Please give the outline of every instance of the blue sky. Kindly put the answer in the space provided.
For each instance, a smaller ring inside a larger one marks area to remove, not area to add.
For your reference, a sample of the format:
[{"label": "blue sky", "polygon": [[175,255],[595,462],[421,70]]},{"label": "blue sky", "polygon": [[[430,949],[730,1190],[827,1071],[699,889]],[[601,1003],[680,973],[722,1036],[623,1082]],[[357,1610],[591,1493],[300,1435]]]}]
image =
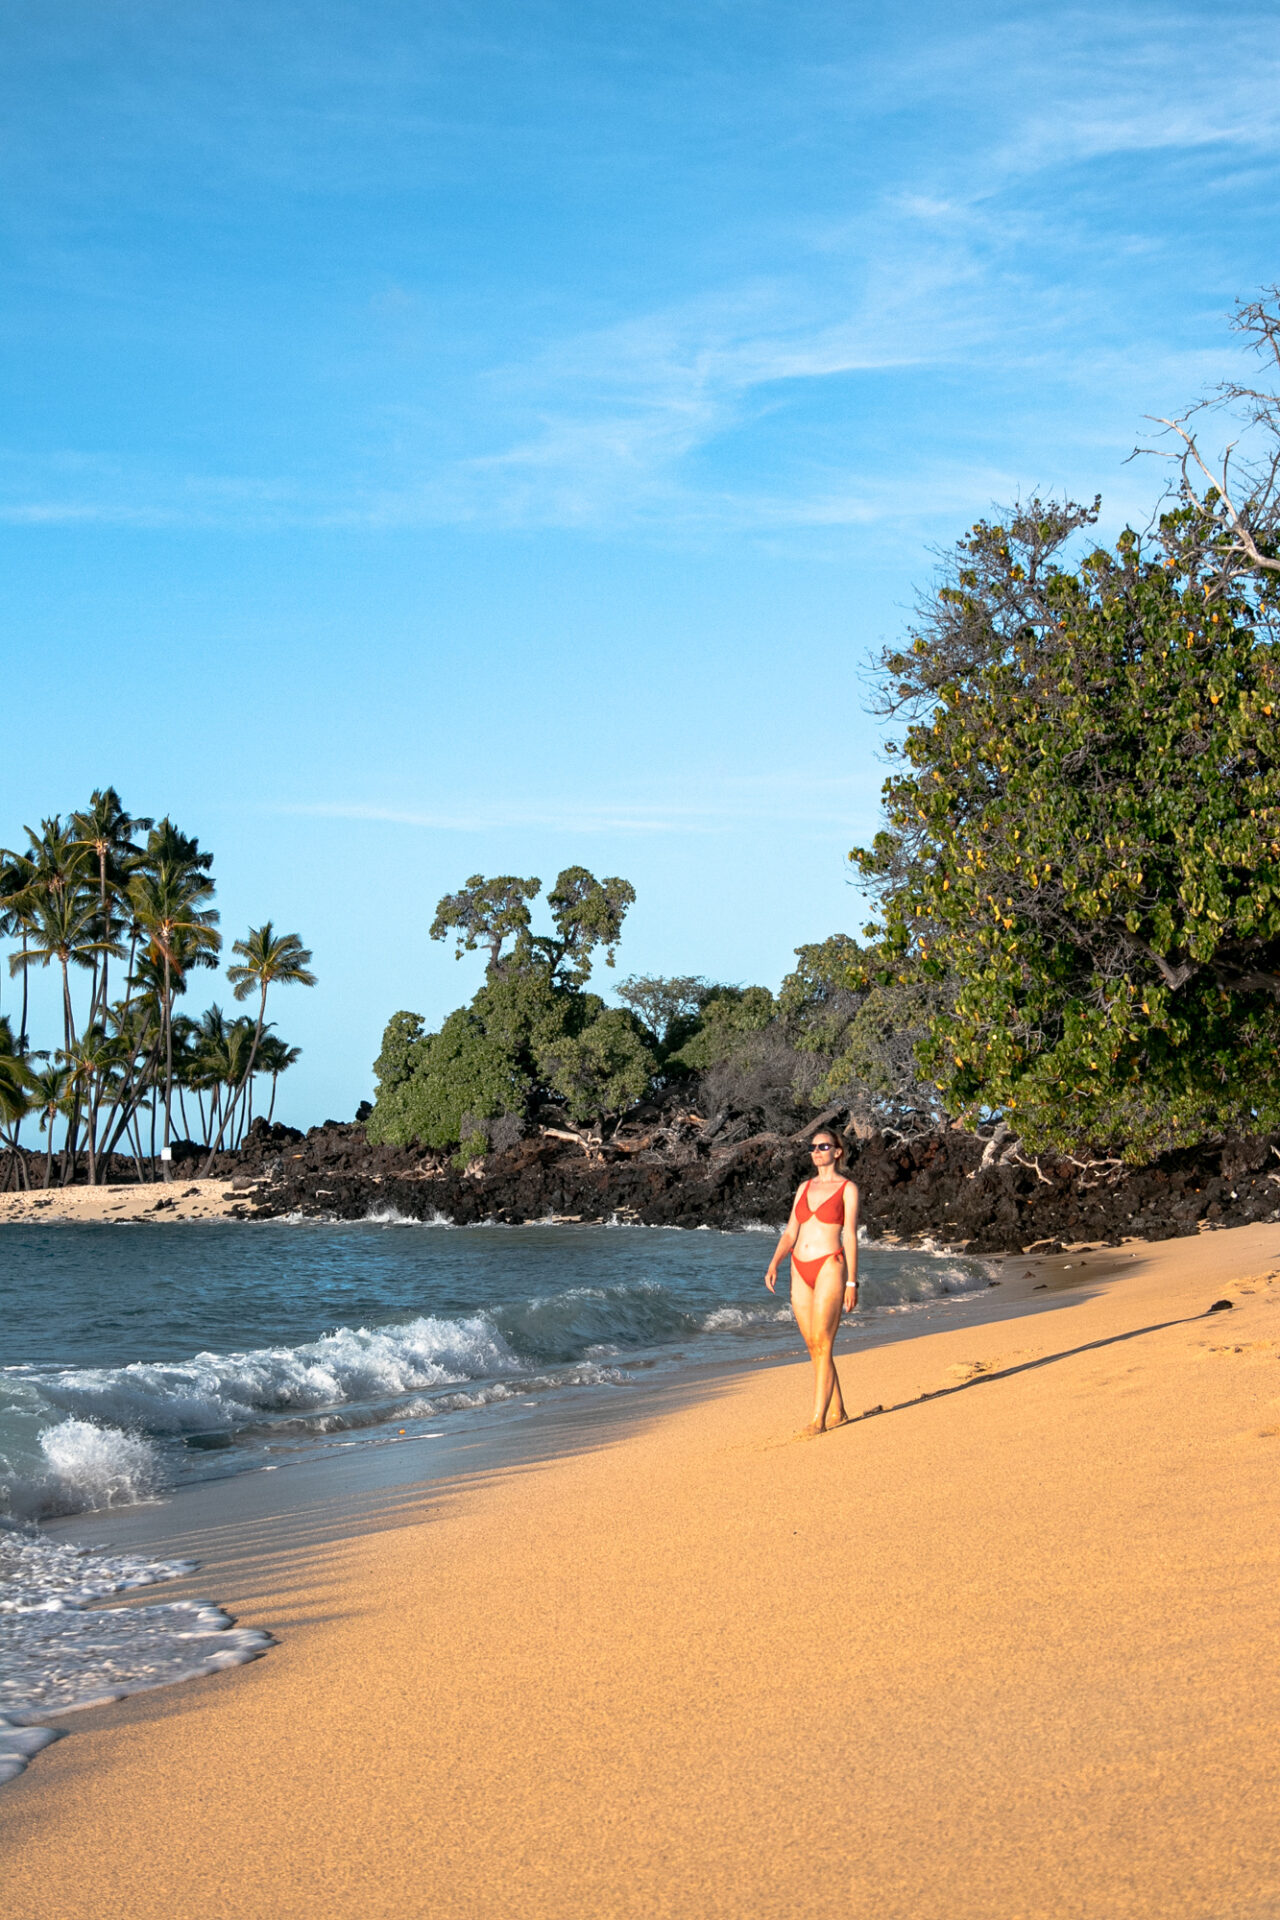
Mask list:
[{"label": "blue sky", "polygon": [[[313,946],[320,986],[279,1000],[279,1029],[305,1049],[279,1110],[302,1123],[355,1110],[387,1015],[406,1005],[437,1021],[480,977],[426,938],[436,899],[475,871],[553,874],[577,860],[637,885],[620,967],[778,984],[798,943],[862,925],[844,855],[874,829],[881,764],[863,662],[900,627],[933,559],[976,515],[1031,488],[1103,495],[1108,526],[1146,517],[1162,478],[1151,462],[1125,463],[1148,414],[1172,411],[1239,365],[1225,315],[1279,273],[1275,212],[1280,141],[1280,21],[1273,6],[843,4],[504,4],[48,3],[0,14],[0,357],[0,614],[9,723],[0,767],[0,843],[112,781],[135,812],[168,812],[215,851],[227,939],[268,915]],[[227,988],[202,976],[192,1010]]]}]

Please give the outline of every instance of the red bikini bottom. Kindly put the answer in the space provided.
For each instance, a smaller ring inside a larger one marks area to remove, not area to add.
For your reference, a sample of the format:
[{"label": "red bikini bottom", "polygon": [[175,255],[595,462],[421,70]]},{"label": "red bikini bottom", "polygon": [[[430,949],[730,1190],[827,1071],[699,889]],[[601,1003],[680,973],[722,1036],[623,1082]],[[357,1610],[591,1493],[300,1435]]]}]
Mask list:
[{"label": "red bikini bottom", "polygon": [[801,1279],[810,1289],[814,1288],[819,1273],[829,1260],[835,1259],[844,1264],[843,1250],[837,1249],[814,1260],[799,1260],[793,1252],[790,1256],[791,1266]]}]

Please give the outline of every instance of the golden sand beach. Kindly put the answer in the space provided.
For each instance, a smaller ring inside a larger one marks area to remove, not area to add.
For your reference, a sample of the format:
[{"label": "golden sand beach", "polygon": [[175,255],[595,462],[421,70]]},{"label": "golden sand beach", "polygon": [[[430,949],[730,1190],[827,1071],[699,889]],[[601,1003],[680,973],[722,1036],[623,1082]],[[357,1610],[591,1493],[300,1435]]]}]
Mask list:
[{"label": "golden sand beach", "polygon": [[0,1796],[4,1913],[12,1920],[366,1920],[485,1915],[771,1920],[1272,1920],[1280,1908],[1280,1226],[1261,1226],[1086,1258],[1009,1262],[993,1319],[845,1355],[849,1406],[881,1410],[812,1443],[790,1439],[808,1404],[801,1366],[743,1375],[572,1456],[434,1490],[348,1539],[210,1554],[197,1583],[281,1643],[256,1665],[94,1711]]},{"label": "golden sand beach", "polygon": [[0,1224],[31,1222],[109,1223],[145,1219],[167,1220],[230,1217],[233,1208],[243,1211],[252,1207],[252,1196],[232,1189],[225,1177],[220,1179],[187,1178],[177,1175],[170,1183],[55,1187],[0,1194]]}]

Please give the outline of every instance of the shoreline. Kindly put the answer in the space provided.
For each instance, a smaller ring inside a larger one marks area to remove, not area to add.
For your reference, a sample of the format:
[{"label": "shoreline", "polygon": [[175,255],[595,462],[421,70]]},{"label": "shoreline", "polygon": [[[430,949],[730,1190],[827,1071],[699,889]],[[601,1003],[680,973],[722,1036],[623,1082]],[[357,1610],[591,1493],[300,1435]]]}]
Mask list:
[{"label": "shoreline", "polygon": [[[453,1224],[611,1223],[732,1229],[785,1217],[808,1163],[802,1137],[719,1129],[688,1115],[669,1137],[619,1134],[592,1149],[556,1130],[534,1130],[514,1144],[462,1166],[444,1151],[370,1144],[362,1124],[329,1121],[304,1133],[284,1125],[253,1127],[239,1150],[217,1156],[217,1180],[194,1183],[210,1200],[169,1208],[193,1183],[181,1169],[204,1164],[204,1149],[180,1141],[171,1181],[140,1203],[132,1164],[113,1158],[113,1199],[98,1203],[81,1187],[0,1195],[0,1219],[205,1217],[440,1220]],[[860,1187],[863,1221],[874,1241],[910,1246],[941,1242],[951,1251],[976,1256],[1043,1252],[1087,1244],[1119,1245],[1280,1220],[1275,1166],[1280,1136],[1236,1137],[1164,1154],[1144,1166],[1087,1166],[1071,1160],[1029,1161],[1008,1149],[989,1160],[990,1140],[951,1129],[903,1141],[879,1134],[851,1144],[847,1171]],[[23,1164],[33,1181],[43,1177],[43,1162],[26,1155]]]},{"label": "shoreline", "polygon": [[1276,1468],[1280,1432],[1280,1227],[1264,1225],[1073,1259],[1011,1261],[984,1318],[848,1350],[841,1363],[852,1411],[876,1413],[814,1443],[791,1442],[805,1399],[805,1366],[759,1368],[548,1459],[370,1497],[354,1530],[228,1524],[212,1530],[197,1582],[281,1644],[254,1666],[76,1715],[75,1731],[0,1795],[9,1912],[18,1920],[122,1914],[228,1920],[402,1914],[425,1902],[458,1916],[490,1911],[495,1883],[532,1916],[698,1914],[815,1920],[836,1900],[858,1920],[1267,1919],[1280,1909],[1280,1846],[1272,1836],[1280,1683],[1265,1652],[1280,1625]]}]

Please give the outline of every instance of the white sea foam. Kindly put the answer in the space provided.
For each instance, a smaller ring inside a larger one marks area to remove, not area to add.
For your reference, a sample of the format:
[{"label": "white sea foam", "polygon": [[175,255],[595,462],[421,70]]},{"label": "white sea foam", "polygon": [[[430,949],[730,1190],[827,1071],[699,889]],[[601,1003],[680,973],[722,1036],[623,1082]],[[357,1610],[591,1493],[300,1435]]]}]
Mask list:
[{"label": "white sea foam", "polygon": [[437,1209],[425,1217],[406,1215],[392,1204],[382,1204],[370,1208],[363,1217],[363,1224],[390,1226],[444,1228],[457,1231],[456,1223]]},{"label": "white sea foam", "polygon": [[137,1554],[108,1554],[55,1541],[29,1527],[0,1527],[0,1784],[14,1777],[57,1733],[33,1723],[70,1711],[252,1660],[273,1643],[261,1630],[239,1628],[211,1601],[198,1599],[92,1611],[94,1601],[188,1574],[195,1563],[183,1560],[153,1560]]},{"label": "white sea foam", "polygon": [[154,1447],[142,1436],[71,1416],[40,1435],[40,1444],[56,1482],[78,1497],[81,1505],[94,1509],[136,1502],[152,1496],[158,1486],[158,1461]]},{"label": "white sea foam", "polygon": [[153,1434],[211,1433],[243,1427],[257,1415],[330,1408],[346,1402],[385,1399],[417,1390],[518,1369],[520,1362],[487,1315],[477,1314],[457,1320],[427,1316],[383,1330],[340,1328],[310,1343],[225,1354],[203,1352],[182,1363],[133,1363],[124,1367],[69,1369],[41,1377],[43,1398],[80,1419]]},{"label": "white sea foam", "polygon": [[702,1321],[703,1330],[709,1332],[727,1330],[737,1330],[751,1326],[774,1322],[788,1321],[792,1318],[788,1307],[778,1308],[745,1309],[733,1307],[724,1307],[708,1313]]},{"label": "white sea foam", "polygon": [[82,1417],[69,1417],[36,1433],[31,1456],[16,1461],[0,1455],[0,1526],[6,1514],[21,1521],[126,1505],[152,1498],[159,1490],[162,1476],[157,1448],[144,1436]]}]

